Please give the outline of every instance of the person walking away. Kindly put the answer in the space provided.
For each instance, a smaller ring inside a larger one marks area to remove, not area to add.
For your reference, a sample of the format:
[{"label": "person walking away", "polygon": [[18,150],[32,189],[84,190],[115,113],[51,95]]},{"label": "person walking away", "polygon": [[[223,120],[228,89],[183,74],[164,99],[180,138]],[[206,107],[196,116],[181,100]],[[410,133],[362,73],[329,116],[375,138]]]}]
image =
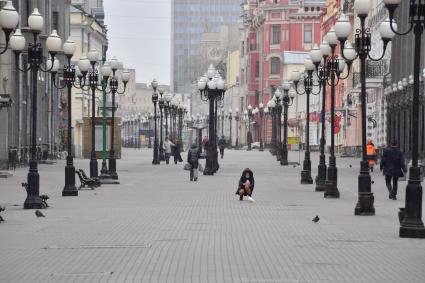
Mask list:
[{"label": "person walking away", "polygon": [[207,136],[205,136],[203,140],[202,139],[202,143],[204,148],[205,153],[207,151],[208,145],[209,140]]},{"label": "person walking away", "polygon": [[181,155],[182,144],[181,140],[177,140],[176,145],[175,143],[173,155],[174,157],[174,163],[176,164],[183,161]]},{"label": "person walking away", "polygon": [[247,169],[244,169],[240,178],[237,191],[236,190],[236,195],[240,195],[239,196],[240,201],[242,201],[244,196],[247,196],[247,198],[250,202],[254,202],[254,198],[253,200],[252,195],[254,189],[254,185],[255,183],[253,173],[249,168],[245,168]]},{"label": "person walking away", "polygon": [[226,144],[226,142],[224,136],[222,136],[219,140],[219,142],[218,142],[221,158],[222,159],[224,155],[224,151]]},{"label": "person walking away", "polygon": [[384,150],[380,165],[380,170],[383,171],[385,178],[386,185],[389,193],[389,199],[396,200],[397,191],[398,187],[398,178],[404,176],[404,172],[408,172],[405,165],[404,157],[403,153],[398,149],[398,145],[397,141],[392,141],[390,147],[385,149]]},{"label": "person walking away", "polygon": [[170,154],[171,156],[171,149],[176,145],[170,141],[168,137],[166,137],[164,143],[163,143],[165,154],[166,165],[167,164],[169,164]]},{"label": "person walking away", "polygon": [[190,181],[197,181],[198,177],[198,157],[199,159],[198,153],[198,149],[196,144],[192,144],[191,147],[188,152],[188,156],[187,161],[190,165],[191,166],[190,175]]},{"label": "person walking away", "polygon": [[366,147],[367,158],[370,171],[372,172],[374,171],[374,167],[376,160],[376,149],[372,141],[372,140],[369,139],[367,144]]}]

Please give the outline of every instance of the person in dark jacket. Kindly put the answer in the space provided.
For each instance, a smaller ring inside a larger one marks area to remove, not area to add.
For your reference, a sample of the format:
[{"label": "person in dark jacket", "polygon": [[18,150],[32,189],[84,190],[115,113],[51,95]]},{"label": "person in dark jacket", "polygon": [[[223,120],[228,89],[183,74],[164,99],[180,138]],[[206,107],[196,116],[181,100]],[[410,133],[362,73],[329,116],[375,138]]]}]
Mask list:
[{"label": "person in dark jacket", "polygon": [[198,157],[199,159],[198,153],[198,149],[196,144],[192,144],[190,150],[189,148],[187,162],[191,165],[190,176],[190,181],[197,181],[198,177]]},{"label": "person in dark jacket", "polygon": [[174,146],[173,157],[174,155],[174,163],[176,164],[183,161],[181,155],[181,150],[183,145],[182,144],[181,140],[177,140],[177,141]]},{"label": "person in dark jacket", "polygon": [[243,171],[239,181],[238,188],[235,194],[240,196],[240,201],[242,201],[244,196],[247,196],[247,198],[250,202],[254,202],[254,200],[252,197],[252,195],[254,188],[255,183],[253,173],[249,168],[245,168]]},{"label": "person in dark jacket", "polygon": [[221,157],[222,159],[224,155],[224,151],[226,144],[226,142],[224,136],[222,136],[219,140],[219,142],[218,143]]},{"label": "person in dark jacket", "polygon": [[397,141],[392,141],[390,147],[384,150],[380,165],[380,169],[383,173],[385,177],[386,185],[389,192],[389,198],[395,200],[396,200],[397,191],[398,187],[398,178],[404,176],[404,172],[407,172],[406,168],[403,154],[398,148]]}]

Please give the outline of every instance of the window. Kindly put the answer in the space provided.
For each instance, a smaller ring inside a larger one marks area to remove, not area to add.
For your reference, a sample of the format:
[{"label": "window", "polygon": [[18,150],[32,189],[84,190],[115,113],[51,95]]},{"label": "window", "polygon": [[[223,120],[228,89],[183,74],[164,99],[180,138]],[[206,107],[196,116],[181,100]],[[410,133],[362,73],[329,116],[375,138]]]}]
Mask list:
[{"label": "window", "polygon": [[274,57],[270,59],[270,74],[273,75],[280,75],[280,59],[278,57]]},{"label": "window", "polygon": [[304,27],[304,43],[309,44],[313,43],[312,42],[312,24],[305,24]]},{"label": "window", "polygon": [[280,38],[281,32],[280,25],[273,25],[272,28],[272,43],[270,44],[280,44]]},{"label": "window", "polygon": [[260,66],[259,61],[256,61],[255,70],[255,77],[258,78],[259,78]]}]

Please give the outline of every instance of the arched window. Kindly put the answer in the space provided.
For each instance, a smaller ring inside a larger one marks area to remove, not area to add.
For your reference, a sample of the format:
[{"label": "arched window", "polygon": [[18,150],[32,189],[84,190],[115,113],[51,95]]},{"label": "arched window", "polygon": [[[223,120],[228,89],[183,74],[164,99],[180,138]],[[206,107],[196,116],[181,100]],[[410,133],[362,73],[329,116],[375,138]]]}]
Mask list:
[{"label": "arched window", "polygon": [[280,75],[280,58],[276,57],[272,57],[270,60],[270,74],[275,75]]}]

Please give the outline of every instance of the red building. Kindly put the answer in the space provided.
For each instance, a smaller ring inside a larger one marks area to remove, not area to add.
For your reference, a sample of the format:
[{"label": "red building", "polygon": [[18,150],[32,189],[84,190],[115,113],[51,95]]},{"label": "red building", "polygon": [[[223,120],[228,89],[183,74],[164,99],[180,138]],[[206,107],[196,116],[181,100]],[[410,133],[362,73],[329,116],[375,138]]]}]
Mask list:
[{"label": "red building", "polygon": [[[321,44],[321,18],[326,8],[326,0],[262,0],[247,0],[242,4],[243,14],[243,23],[240,27],[241,35],[241,60],[240,81],[242,93],[240,109],[246,109],[248,105],[257,106],[261,103],[266,105],[276,87],[281,85],[284,79],[290,79],[290,74],[285,73],[284,51],[310,51],[314,43]],[[270,125],[266,125],[265,142],[269,142],[271,134]],[[254,129],[254,140],[258,140],[259,133],[258,128],[258,117]]]}]

